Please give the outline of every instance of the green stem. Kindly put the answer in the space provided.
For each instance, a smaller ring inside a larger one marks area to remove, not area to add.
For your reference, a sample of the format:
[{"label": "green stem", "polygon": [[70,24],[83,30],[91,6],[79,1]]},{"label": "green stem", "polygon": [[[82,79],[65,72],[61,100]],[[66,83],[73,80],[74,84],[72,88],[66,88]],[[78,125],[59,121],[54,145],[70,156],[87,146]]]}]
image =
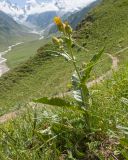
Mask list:
[{"label": "green stem", "polygon": [[[73,59],[73,64],[79,78],[79,80],[81,80],[81,76],[78,70],[78,66],[77,68],[76,64],[73,54],[72,47],[70,45],[69,50],[71,55],[72,61]],[[70,35],[69,37],[70,41],[72,41]]]},{"label": "green stem", "polygon": [[[73,55],[72,47],[70,45],[69,50],[71,55],[72,61],[73,59],[73,64],[76,72],[79,78],[80,82],[81,82],[82,79],[77,66]],[[87,102],[86,104],[84,94],[83,88],[81,88],[81,95],[82,93],[81,97],[82,95],[82,100],[85,106],[86,106]],[[69,36],[70,41],[71,39],[71,37]]]},{"label": "green stem", "polygon": [[76,65],[75,59],[74,58],[72,49],[70,47],[69,51],[70,49],[71,57],[73,61],[72,61],[75,69],[76,71],[80,81],[81,81],[81,76],[79,72],[78,67]]}]

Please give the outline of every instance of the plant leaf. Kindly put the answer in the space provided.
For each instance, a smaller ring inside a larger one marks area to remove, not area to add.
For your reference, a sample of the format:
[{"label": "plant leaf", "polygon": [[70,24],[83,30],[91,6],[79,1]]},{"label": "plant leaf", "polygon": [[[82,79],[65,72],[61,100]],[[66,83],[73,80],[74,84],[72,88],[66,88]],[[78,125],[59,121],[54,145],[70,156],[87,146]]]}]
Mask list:
[{"label": "plant leaf", "polygon": [[72,75],[72,82],[73,88],[74,92],[73,90],[73,95],[76,101],[84,106],[86,106],[86,108],[89,102],[89,91],[85,83],[81,83],[81,81],[80,81],[78,76],[76,72]]},{"label": "plant leaf", "polygon": [[49,50],[44,51],[47,52],[51,52],[52,54],[50,55],[56,56],[60,56],[64,57],[67,61],[71,61],[72,59],[68,53],[64,52],[55,51]]},{"label": "plant leaf", "polygon": [[57,97],[56,98],[52,98],[45,97],[35,100],[33,100],[34,102],[39,103],[50,105],[54,106],[58,106],[63,107],[64,106],[71,107],[72,106],[71,102],[65,100]]},{"label": "plant leaf", "polygon": [[98,54],[95,54],[88,64],[87,64],[85,69],[84,70],[82,74],[82,83],[85,83],[88,78],[90,77],[90,73],[92,70],[94,66],[100,58],[102,55],[104,51],[104,47]]},{"label": "plant leaf", "polygon": [[68,61],[71,61],[73,59],[69,56],[70,55],[65,52],[62,52],[64,53],[59,52],[59,55],[63,57]]},{"label": "plant leaf", "polygon": [[82,95],[80,85],[80,81],[78,76],[76,72],[73,73],[75,74],[73,74],[71,79],[73,88],[74,92],[73,90],[73,95],[76,101],[78,102],[82,102]]}]

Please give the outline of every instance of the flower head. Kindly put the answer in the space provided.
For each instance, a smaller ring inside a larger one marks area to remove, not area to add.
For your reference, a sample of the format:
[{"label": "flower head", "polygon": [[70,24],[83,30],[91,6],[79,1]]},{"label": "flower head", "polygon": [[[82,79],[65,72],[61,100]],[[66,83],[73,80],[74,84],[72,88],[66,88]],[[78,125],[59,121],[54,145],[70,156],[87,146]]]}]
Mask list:
[{"label": "flower head", "polygon": [[55,16],[54,21],[57,26],[58,30],[69,35],[73,34],[72,33],[72,29],[68,22],[63,23],[60,17],[56,17]]},{"label": "flower head", "polygon": [[55,17],[54,20],[55,24],[58,26],[62,25],[62,22],[60,17]]},{"label": "flower head", "polygon": [[59,31],[64,32],[65,30],[65,25],[62,21],[60,17],[55,17],[54,20],[55,24],[56,24]]}]

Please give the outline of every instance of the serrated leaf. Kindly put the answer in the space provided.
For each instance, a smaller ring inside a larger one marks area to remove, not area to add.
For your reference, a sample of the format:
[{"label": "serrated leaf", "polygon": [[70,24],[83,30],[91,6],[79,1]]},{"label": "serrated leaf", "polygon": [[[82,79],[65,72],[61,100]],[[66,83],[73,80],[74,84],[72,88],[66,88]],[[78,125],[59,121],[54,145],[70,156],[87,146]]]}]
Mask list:
[{"label": "serrated leaf", "polygon": [[84,70],[82,74],[82,83],[85,83],[86,81],[90,76],[90,72],[91,72],[94,66],[100,58],[102,56],[104,49],[103,49],[97,54],[95,54],[88,64],[87,64],[85,69]]},{"label": "serrated leaf", "polygon": [[34,102],[44,104],[55,106],[63,107],[64,106],[70,107],[73,105],[71,103],[63,99],[57,97],[55,98],[42,97],[44,98],[36,99],[38,100],[33,100]]}]

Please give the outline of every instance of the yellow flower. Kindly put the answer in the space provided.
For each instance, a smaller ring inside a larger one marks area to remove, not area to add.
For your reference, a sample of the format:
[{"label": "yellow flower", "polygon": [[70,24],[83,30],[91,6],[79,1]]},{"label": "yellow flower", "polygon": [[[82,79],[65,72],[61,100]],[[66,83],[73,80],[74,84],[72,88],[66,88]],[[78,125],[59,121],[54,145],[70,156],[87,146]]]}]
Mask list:
[{"label": "yellow flower", "polygon": [[65,25],[62,21],[60,17],[55,17],[54,20],[55,24],[56,24],[59,31],[64,32],[65,30]]},{"label": "yellow flower", "polygon": [[57,26],[59,26],[63,24],[60,17],[56,17],[55,16],[54,21]]}]

